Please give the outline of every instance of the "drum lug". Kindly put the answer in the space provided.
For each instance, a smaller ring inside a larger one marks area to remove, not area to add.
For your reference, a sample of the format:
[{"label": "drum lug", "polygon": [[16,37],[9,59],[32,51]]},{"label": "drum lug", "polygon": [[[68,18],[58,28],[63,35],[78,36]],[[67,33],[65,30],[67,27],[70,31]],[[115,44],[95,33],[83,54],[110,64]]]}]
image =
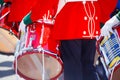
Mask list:
[{"label": "drum lug", "polygon": [[10,28],[9,33],[11,35],[13,35],[13,32]]},{"label": "drum lug", "polygon": [[37,48],[39,52],[43,51],[43,49],[40,44]]},{"label": "drum lug", "polygon": [[29,48],[33,48],[32,45],[33,38],[31,37],[30,36],[30,41],[28,45]]},{"label": "drum lug", "polygon": [[58,54],[54,54],[57,59],[59,58]]}]

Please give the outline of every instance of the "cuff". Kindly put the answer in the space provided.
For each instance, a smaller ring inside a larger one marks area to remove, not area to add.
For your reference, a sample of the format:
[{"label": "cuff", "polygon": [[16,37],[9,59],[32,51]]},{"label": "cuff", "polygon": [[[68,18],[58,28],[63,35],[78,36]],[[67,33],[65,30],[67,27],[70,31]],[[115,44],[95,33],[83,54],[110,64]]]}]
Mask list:
[{"label": "cuff", "polygon": [[4,0],[0,0],[0,4],[3,5],[4,4]]},{"label": "cuff", "polygon": [[33,23],[32,22],[31,17],[30,19],[31,13],[28,13],[24,18],[23,20],[26,25]]},{"label": "cuff", "polygon": [[119,21],[120,21],[120,10],[116,16]]}]

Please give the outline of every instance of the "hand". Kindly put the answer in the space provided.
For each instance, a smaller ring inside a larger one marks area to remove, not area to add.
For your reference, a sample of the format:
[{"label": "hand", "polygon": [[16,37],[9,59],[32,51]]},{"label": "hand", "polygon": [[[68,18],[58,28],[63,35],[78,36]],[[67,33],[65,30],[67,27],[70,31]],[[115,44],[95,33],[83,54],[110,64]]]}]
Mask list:
[{"label": "hand", "polygon": [[118,17],[114,16],[112,18],[107,21],[101,30],[101,36],[106,36],[110,37],[110,32],[113,33],[113,27],[116,27],[120,22],[117,18]]},{"label": "hand", "polygon": [[44,14],[43,18],[43,22],[47,24],[54,24],[54,18],[53,20],[51,13],[50,15],[50,10],[48,10],[47,14]]},{"label": "hand", "polygon": [[111,28],[114,26],[110,25],[112,23],[109,23],[109,21],[105,23],[101,30],[101,36],[105,36],[110,37],[110,32],[113,33],[113,29]]},{"label": "hand", "polygon": [[23,32],[24,33],[25,33],[25,29],[26,25],[25,25],[23,20],[22,20],[19,26],[19,31]]}]

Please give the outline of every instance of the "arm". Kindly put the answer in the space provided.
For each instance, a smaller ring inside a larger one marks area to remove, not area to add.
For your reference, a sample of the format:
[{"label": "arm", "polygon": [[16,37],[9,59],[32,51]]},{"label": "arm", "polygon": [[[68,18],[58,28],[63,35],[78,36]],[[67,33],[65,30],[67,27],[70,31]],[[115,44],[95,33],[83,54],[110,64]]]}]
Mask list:
[{"label": "arm", "polygon": [[33,22],[31,19],[31,12],[27,14],[22,20],[19,26],[19,31],[25,32],[25,27]]},{"label": "arm", "polygon": [[32,22],[31,17],[31,13],[28,13],[23,19],[24,24],[27,25],[31,24]]},{"label": "arm", "polygon": [[120,21],[120,10],[116,16],[119,21]]}]

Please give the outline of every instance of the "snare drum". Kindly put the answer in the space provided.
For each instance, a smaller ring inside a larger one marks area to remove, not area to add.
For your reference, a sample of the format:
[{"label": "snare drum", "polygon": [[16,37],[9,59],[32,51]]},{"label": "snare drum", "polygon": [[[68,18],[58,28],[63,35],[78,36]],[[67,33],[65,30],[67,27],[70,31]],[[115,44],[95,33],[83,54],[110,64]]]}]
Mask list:
[{"label": "snare drum", "polygon": [[[24,40],[23,44],[20,49],[21,50],[17,52],[19,53],[15,56],[16,58],[15,62],[14,60],[15,68],[16,72],[22,77],[29,80],[54,80],[56,78],[62,73],[63,69],[62,61],[61,60],[58,53],[53,52],[49,50],[48,45],[49,45],[48,41],[50,30],[50,26],[46,26],[43,24],[32,24],[34,25],[29,25],[29,27],[27,27],[27,30],[25,38],[24,37],[25,41]],[[21,43],[20,44],[21,46]]]},{"label": "snare drum", "polygon": [[13,54],[15,52],[15,48],[18,40],[17,35],[18,33],[16,29],[14,28],[13,30],[12,25],[12,23],[9,23],[7,17],[8,19],[8,15],[10,11],[10,8],[8,7],[3,6],[0,11],[0,53],[7,54],[8,55],[9,54]]},{"label": "snare drum", "polygon": [[102,38],[104,39],[100,39],[103,37],[100,37],[98,41],[99,43],[99,47],[98,48],[100,49],[98,49],[101,56],[103,57],[104,61],[102,61],[104,66],[104,68],[107,68],[105,70],[107,74],[108,79],[111,80],[120,80],[120,76],[119,78],[118,73],[120,73],[120,36],[119,38],[120,34],[119,36],[120,32],[120,26],[119,28],[115,28],[114,30],[114,34],[113,32],[109,38],[107,37]]}]

